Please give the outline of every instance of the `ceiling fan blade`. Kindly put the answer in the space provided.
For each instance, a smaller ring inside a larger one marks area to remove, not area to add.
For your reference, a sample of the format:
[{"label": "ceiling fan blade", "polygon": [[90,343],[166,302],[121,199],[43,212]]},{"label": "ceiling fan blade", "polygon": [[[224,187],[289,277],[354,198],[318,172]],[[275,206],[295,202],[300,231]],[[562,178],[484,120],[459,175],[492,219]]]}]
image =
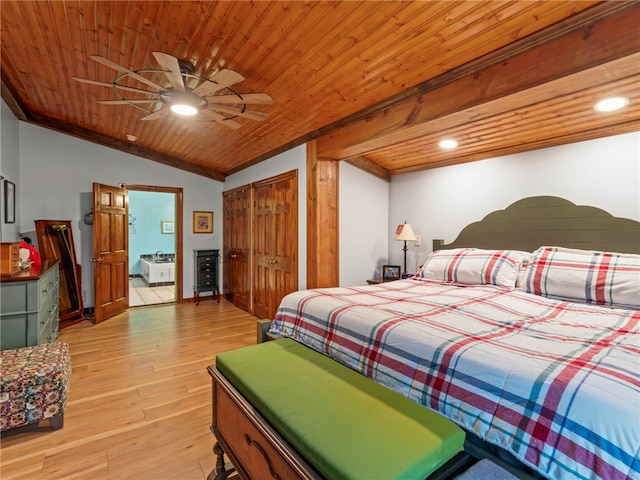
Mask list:
[{"label": "ceiling fan blade", "polygon": [[146,121],[151,120],[156,120],[167,116],[168,115],[164,112],[169,109],[166,105],[161,108],[160,109],[145,116],[140,118],[140,120]]},{"label": "ceiling fan blade", "polygon": [[217,73],[210,79],[225,88],[232,85],[236,84],[245,80],[245,79],[242,75],[235,71],[230,69],[223,69]]},{"label": "ceiling fan blade", "polygon": [[223,69],[193,90],[193,93],[202,97],[212,95],[216,92],[227,87],[243,81],[244,77],[235,71],[228,69]]},{"label": "ceiling fan blade", "polygon": [[153,91],[150,91],[133,87],[130,87],[122,85],[104,82],[88,79],[77,77],[73,77],[71,78],[79,82],[97,85],[102,86],[119,88],[120,89],[134,92],[157,95],[157,92]]},{"label": "ceiling fan blade", "polygon": [[210,110],[204,110],[201,114],[231,129],[235,130],[241,127],[241,124],[233,120],[229,119],[225,119],[225,117]]},{"label": "ceiling fan blade", "polygon": [[156,89],[160,91],[166,91],[165,88],[153,82],[131,70],[128,69],[104,57],[97,55],[91,55],[90,58],[109,67],[126,74],[131,77]]},{"label": "ceiling fan blade", "polygon": [[218,95],[208,98],[208,100],[217,104],[243,104],[270,105],[273,103],[273,99],[266,93],[251,93],[249,94],[227,95]]},{"label": "ceiling fan blade", "polygon": [[267,113],[257,111],[249,110],[244,110],[244,111],[240,108],[222,105],[213,104],[209,104],[209,107],[214,110],[247,118],[258,121],[262,121],[269,117]]},{"label": "ceiling fan blade", "polygon": [[185,87],[180,68],[177,58],[171,55],[161,52],[152,52],[156,60],[165,71],[165,74],[174,89],[181,92],[185,92]]},{"label": "ceiling fan blade", "polygon": [[139,99],[137,100],[134,99],[130,100],[104,100],[98,101],[95,103],[112,105],[131,104],[149,104],[156,103],[160,100],[156,99],[146,100]]}]

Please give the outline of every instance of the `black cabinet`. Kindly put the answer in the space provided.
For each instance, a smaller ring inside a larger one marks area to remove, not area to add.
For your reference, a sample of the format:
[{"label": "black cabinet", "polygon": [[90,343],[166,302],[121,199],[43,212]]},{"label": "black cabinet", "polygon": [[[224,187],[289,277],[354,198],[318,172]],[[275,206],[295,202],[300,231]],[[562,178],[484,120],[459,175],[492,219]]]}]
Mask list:
[{"label": "black cabinet", "polygon": [[200,292],[212,292],[213,297],[220,301],[218,266],[219,264],[219,250],[194,250],[194,303],[199,304]]}]

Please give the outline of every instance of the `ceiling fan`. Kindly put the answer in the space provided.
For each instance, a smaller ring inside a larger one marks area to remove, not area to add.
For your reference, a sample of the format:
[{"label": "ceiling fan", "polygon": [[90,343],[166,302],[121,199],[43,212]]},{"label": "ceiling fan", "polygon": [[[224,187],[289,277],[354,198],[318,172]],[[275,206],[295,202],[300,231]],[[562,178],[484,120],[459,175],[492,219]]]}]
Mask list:
[{"label": "ceiling fan", "polygon": [[[101,100],[96,103],[112,105],[128,104],[148,113],[140,120],[154,120],[165,117],[171,113],[186,117],[200,115],[206,120],[213,120],[234,130],[242,125],[232,119],[242,117],[258,121],[262,121],[268,117],[267,113],[247,109],[247,104],[269,105],[274,102],[267,93],[252,93],[244,94],[236,92],[231,86],[243,81],[244,77],[232,69],[222,69],[210,78],[205,78],[194,75],[195,68],[192,63],[162,52],[153,52],[154,57],[162,69],[148,69],[133,71],[99,55],[91,55],[90,58],[122,73],[111,83],[77,77],[72,77],[75,81],[103,86],[112,87],[121,100]],[[165,87],[144,76],[159,73],[163,73],[169,82]],[[149,86],[152,90],[129,86],[128,78]],[[126,98],[124,92],[137,93],[136,98]],[[147,109],[140,105],[151,105]],[[150,98],[140,98],[140,94]]]}]

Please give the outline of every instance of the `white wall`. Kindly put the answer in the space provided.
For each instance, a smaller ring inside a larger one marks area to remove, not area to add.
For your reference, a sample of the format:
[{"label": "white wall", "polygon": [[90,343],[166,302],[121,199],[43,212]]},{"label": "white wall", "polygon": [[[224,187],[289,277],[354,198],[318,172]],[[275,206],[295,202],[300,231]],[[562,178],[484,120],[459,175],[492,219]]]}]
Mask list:
[{"label": "white wall", "polygon": [[345,162],[341,162],[339,174],[339,250],[340,286],[352,286],[365,284],[367,279],[381,276],[380,267],[386,263],[389,246],[388,230],[389,226],[389,183],[365,172]]},{"label": "white wall", "polygon": [[[20,210],[19,194],[20,190],[18,187],[20,183],[19,172],[19,123],[5,102],[0,101],[0,175],[5,178],[0,181],[0,204],[3,208],[0,208],[0,240],[7,242],[19,240]],[[9,224],[5,223],[4,194],[4,179],[8,180],[16,185],[15,223]]]},{"label": "white wall", "polygon": [[298,286],[300,290],[306,288],[306,276],[307,272],[306,263],[307,252],[306,205],[306,145],[301,145],[255,165],[227,177],[224,184],[224,191],[228,191],[254,182],[262,180],[293,170],[298,169],[298,262],[299,266],[298,273]]},{"label": "white wall", "polygon": [[[464,226],[479,220],[492,211],[505,208],[514,202],[526,197],[544,195],[562,197],[576,204],[599,207],[613,215],[640,221],[640,132],[544,149],[471,163],[394,176],[390,188],[390,207],[389,220],[392,227],[406,220],[411,224],[416,234],[422,236],[423,242],[420,248],[408,244],[408,271],[414,271],[430,251],[432,238],[441,238],[448,242],[453,241]],[[402,264],[401,242],[389,241],[389,254],[393,263]],[[389,228],[388,235],[392,239],[392,232]]]},{"label": "white wall", "polygon": [[[183,188],[184,223],[183,252],[183,296],[190,297],[193,291],[193,249],[222,248],[222,183],[217,181],[174,168],[23,122],[19,122],[20,168],[20,232],[34,231],[34,220],[41,219],[71,220],[77,255],[82,266],[85,307],[93,306],[93,270],[90,260],[92,256],[92,228],[82,224],[83,214],[90,212],[93,182],[110,185],[135,184]],[[214,235],[192,234],[192,214],[193,210],[214,211]]]}]

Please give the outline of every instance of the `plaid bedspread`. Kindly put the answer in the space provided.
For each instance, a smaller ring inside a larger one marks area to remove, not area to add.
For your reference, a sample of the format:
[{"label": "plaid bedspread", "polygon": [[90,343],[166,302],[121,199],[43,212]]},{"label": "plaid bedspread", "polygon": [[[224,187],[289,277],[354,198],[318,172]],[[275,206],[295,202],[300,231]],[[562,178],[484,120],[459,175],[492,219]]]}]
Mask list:
[{"label": "plaid bedspread", "polygon": [[639,479],[640,473],[640,312],[557,301],[506,288],[489,286],[459,287],[422,280],[410,279],[362,287],[320,289],[294,292],[283,299],[270,330],[298,341],[333,358],[384,385],[444,415],[481,438],[506,450],[547,478],[560,479]]}]

